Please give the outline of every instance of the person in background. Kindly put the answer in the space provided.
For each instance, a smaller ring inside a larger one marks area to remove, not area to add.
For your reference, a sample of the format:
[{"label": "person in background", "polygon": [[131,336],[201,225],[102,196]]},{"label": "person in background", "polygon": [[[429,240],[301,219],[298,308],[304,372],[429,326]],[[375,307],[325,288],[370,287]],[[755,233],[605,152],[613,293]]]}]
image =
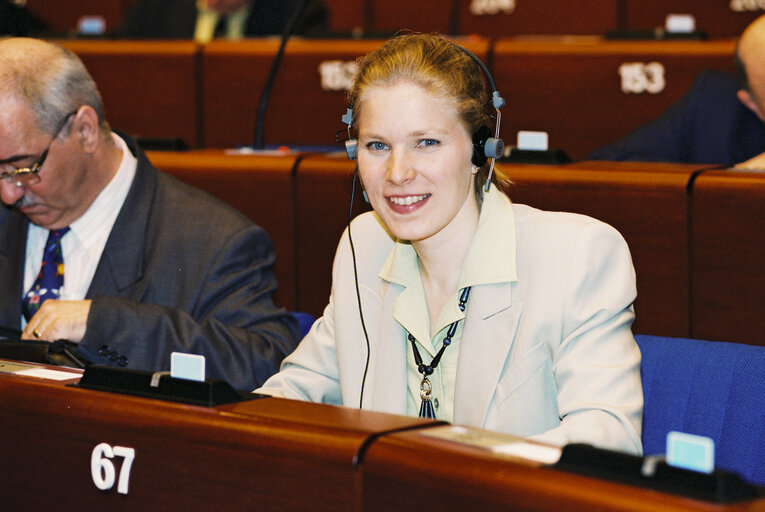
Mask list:
[{"label": "person in background", "polygon": [[641,453],[642,389],[640,375],[640,353],[631,331],[636,290],[634,270],[627,244],[615,229],[597,220],[576,214],[547,212],[512,203],[497,185],[508,184],[500,170],[490,177],[490,165],[474,136],[492,124],[485,108],[487,94],[479,65],[463,48],[436,35],[409,34],[397,37],[362,59],[349,99],[358,144],[357,165],[362,185],[374,211],[355,218],[339,242],[333,269],[333,284],[329,304],[297,349],[282,362],[281,370],[256,391],[264,394],[438,419],[559,444],[582,442],[632,453]]},{"label": "person in background", "polygon": [[735,53],[735,60],[739,78],[717,71],[705,70],[700,73],[690,90],[659,117],[610,145],[593,152],[587,159],[622,161],[626,160],[735,165],[741,168],[765,168],[765,57],[765,15],[752,22],[741,35]]},{"label": "person in background", "polygon": [[32,14],[24,7],[23,2],[18,2],[11,0],[0,0],[0,35],[9,36],[27,36],[41,34],[50,32],[50,27],[36,16]]},{"label": "person in background", "polygon": [[[235,39],[282,34],[289,20],[300,5],[303,0],[138,0],[117,31],[117,36],[123,38],[146,39],[193,39],[203,44],[217,37]],[[294,30],[295,34],[321,33],[328,28],[329,12],[321,0],[308,0],[307,5]]]},{"label": "person in background", "polygon": [[68,340],[76,345],[76,353],[88,362],[155,371],[168,370],[172,351],[205,355],[207,377],[228,380],[235,388],[251,390],[277,370],[283,357],[294,349],[299,335],[294,317],[271,302],[277,285],[272,270],[275,258],[269,235],[233,208],[155,169],[129,136],[110,130],[96,86],[78,57],[62,47],[36,39],[14,38],[0,41],[0,217],[0,326],[22,330],[21,339]]}]

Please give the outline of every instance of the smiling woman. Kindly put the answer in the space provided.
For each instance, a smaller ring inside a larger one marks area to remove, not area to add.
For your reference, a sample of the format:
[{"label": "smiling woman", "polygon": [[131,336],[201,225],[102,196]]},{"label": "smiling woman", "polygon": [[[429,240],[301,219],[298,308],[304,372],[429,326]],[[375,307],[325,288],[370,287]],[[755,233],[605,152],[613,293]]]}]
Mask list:
[{"label": "smiling woman", "polygon": [[452,252],[464,252],[469,245],[477,223],[479,211],[473,184],[473,176],[478,170],[471,164],[472,146],[471,136],[447,99],[432,95],[418,85],[406,81],[389,86],[376,87],[365,92],[365,105],[359,116],[359,152],[358,157],[360,176],[372,206],[393,235],[417,245],[419,255],[429,246],[438,251],[440,242],[450,244]]},{"label": "smiling woman", "polygon": [[338,245],[333,272],[333,285],[329,305],[295,352],[285,359],[279,372],[257,391],[284,397],[348,405],[394,413],[430,417],[560,444],[582,442],[639,454],[642,404],[639,352],[631,332],[636,281],[629,251],[622,237],[611,227],[582,215],[545,212],[511,202],[496,185],[506,180],[499,168],[493,175],[489,146],[491,120],[484,107],[488,98],[480,61],[458,45],[435,35],[401,35],[361,60],[345,119],[359,137],[349,145],[373,211],[354,219]]}]

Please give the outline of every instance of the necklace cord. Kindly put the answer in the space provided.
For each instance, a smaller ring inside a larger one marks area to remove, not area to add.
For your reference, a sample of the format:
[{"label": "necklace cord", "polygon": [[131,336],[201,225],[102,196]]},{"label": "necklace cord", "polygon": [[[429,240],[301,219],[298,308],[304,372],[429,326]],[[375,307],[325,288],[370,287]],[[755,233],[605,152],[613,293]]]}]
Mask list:
[{"label": "necklace cord", "polygon": [[[418,371],[423,377],[420,385],[421,397],[422,401],[419,416],[427,418],[435,418],[435,412],[432,404],[430,398],[432,388],[428,376],[433,374],[439,363],[446,348],[451,344],[452,338],[455,335],[459,319],[451,323],[440,349],[429,365],[424,364],[422,358],[416,345],[416,339],[412,334],[407,332],[407,338],[410,342],[413,350],[413,355]],[[468,286],[463,291],[460,297],[458,307],[464,313],[469,296],[470,287]]]}]

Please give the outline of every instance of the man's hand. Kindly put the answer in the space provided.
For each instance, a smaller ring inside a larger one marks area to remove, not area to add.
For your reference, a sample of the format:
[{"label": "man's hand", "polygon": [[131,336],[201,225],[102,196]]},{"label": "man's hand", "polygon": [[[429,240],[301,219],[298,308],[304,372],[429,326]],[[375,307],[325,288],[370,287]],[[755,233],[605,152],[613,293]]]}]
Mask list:
[{"label": "man's hand", "polygon": [[61,339],[79,343],[85,334],[89,312],[91,305],[91,300],[72,301],[64,300],[46,300],[26,326],[22,334],[22,339],[36,339],[48,341],[55,341]]},{"label": "man's hand", "polygon": [[734,168],[738,169],[762,170],[765,169],[765,153],[762,153],[748,160],[735,165]]}]

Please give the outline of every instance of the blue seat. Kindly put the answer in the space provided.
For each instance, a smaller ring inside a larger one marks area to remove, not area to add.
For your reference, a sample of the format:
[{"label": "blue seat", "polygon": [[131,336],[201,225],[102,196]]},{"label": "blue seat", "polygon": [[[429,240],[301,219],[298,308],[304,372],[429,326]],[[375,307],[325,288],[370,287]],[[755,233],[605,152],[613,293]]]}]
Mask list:
[{"label": "blue seat", "polygon": [[642,437],[645,455],[665,454],[667,433],[674,430],[709,437],[715,441],[715,464],[717,468],[736,473],[751,483],[765,485],[765,347],[723,342],[641,335],[635,335],[642,354],[641,371],[645,404]]},{"label": "blue seat", "polygon": [[313,315],[303,312],[292,311],[290,312],[297,320],[300,328],[301,340],[307,334],[316,319]]}]

